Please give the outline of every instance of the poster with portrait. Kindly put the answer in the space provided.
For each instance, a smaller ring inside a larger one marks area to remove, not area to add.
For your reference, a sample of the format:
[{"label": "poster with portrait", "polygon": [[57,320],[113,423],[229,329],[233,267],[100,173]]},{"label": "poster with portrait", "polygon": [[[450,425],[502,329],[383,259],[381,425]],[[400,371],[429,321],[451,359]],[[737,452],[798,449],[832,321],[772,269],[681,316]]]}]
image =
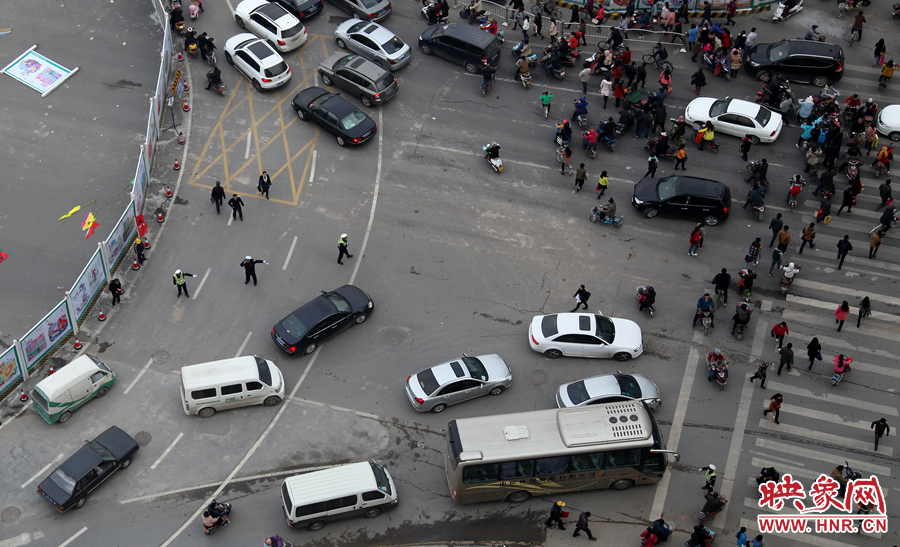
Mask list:
[{"label": "poster with portrait", "polygon": [[17,381],[22,376],[19,364],[19,360],[14,344],[0,355],[0,393],[3,393],[11,385]]},{"label": "poster with portrait", "polygon": [[69,294],[73,305],[73,314],[76,320],[80,320],[92,300],[101,288],[106,279],[102,265],[101,251],[97,249],[92,257],[71,289]]},{"label": "poster with portrait", "polygon": [[61,341],[72,329],[72,321],[69,316],[65,300],[63,300],[22,338],[22,346],[25,353],[24,360],[29,370]]},{"label": "poster with portrait", "polygon": [[134,216],[133,201],[128,205],[105,243],[107,251],[107,256],[110,262],[110,270],[113,270],[123,252],[128,248],[135,233],[136,228]]}]

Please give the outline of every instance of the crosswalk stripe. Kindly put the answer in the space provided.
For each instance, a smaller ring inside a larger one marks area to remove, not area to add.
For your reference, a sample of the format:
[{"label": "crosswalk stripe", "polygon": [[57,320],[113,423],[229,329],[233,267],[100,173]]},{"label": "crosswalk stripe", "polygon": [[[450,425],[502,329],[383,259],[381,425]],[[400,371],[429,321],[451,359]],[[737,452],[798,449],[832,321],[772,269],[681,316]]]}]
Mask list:
[{"label": "crosswalk stripe", "polygon": [[[832,310],[836,307],[834,303],[788,294],[786,300],[790,302],[794,302],[806,306]],[[871,319],[877,319],[896,323],[900,323],[900,316],[886,313],[873,311],[871,314]],[[847,322],[851,322],[849,316],[857,317],[859,312],[857,307],[851,306]]]},{"label": "crosswalk stripe", "polygon": [[[820,450],[816,450],[808,449],[776,441],[772,441],[767,439],[759,438],[756,441],[756,446],[766,449],[789,453],[804,458],[808,458],[817,461],[824,462],[823,457],[829,457]],[[847,461],[854,470],[861,472],[863,471],[883,477],[891,477],[891,468],[877,465],[869,462],[865,462],[848,458],[845,455],[835,456],[835,459]],[[830,468],[822,472],[830,473]]]},{"label": "crosswalk stripe", "polygon": [[[861,224],[866,224],[868,231],[880,218],[882,213],[858,208],[846,218],[836,216],[837,210],[840,206],[840,199],[836,196],[832,201],[832,224],[838,219],[842,220],[842,225],[846,224],[850,225]],[[808,207],[813,212],[817,210],[821,204],[821,200],[811,198],[800,203],[797,205]],[[854,219],[861,219],[866,216],[873,220],[859,220],[859,222],[854,222]],[[878,203],[881,203],[879,198]]]},{"label": "crosswalk stripe", "polygon": [[868,295],[871,300],[896,305],[900,305],[900,298],[891,296],[876,294],[870,292],[857,290],[843,287],[836,287],[831,284],[812,281],[800,278],[802,279],[795,279],[793,284],[799,286],[811,289],[823,291],[830,294],[841,294],[861,299]]},{"label": "crosswalk stripe", "polygon": [[871,436],[874,436],[871,429],[871,423],[867,421],[853,421],[845,420],[833,412],[823,412],[810,409],[806,407],[784,404],[782,404],[781,412],[791,414],[799,414],[805,417],[826,421],[840,426],[863,430],[870,433]]},{"label": "crosswalk stripe", "polygon": [[[759,428],[766,429],[772,431],[777,431],[783,434],[791,435],[815,440],[849,448],[874,452],[874,433],[871,434],[872,440],[868,441],[863,441],[849,438],[845,436],[837,435],[814,430],[806,427],[796,426],[784,423],[779,424],[775,424],[764,418],[759,420]],[[880,453],[889,456],[893,456],[893,448],[882,446]],[[781,414],[785,414],[783,408]]]},{"label": "crosswalk stripe", "polygon": [[781,383],[777,381],[767,381],[767,389],[785,394],[788,394],[824,402],[829,406],[842,405],[858,410],[865,410],[885,416],[896,416],[900,415],[896,407],[887,405],[882,405],[863,400],[853,398],[830,393],[823,395],[815,394],[809,390],[791,385]]},{"label": "crosswalk stripe", "polygon": [[[888,360],[900,360],[900,354],[896,355],[882,350],[873,350],[867,347],[854,345],[845,340],[826,336],[817,331],[807,330],[800,326],[791,326],[791,338],[803,340],[810,339],[817,337],[823,349],[823,356],[830,352],[834,354],[843,353],[852,355],[863,354],[873,355]],[[891,376],[895,376],[895,372],[892,368],[885,371],[877,371],[881,374]],[[835,351],[836,348],[842,351]]]},{"label": "crosswalk stripe", "polygon": [[[860,257],[848,256],[841,271],[845,275],[856,275],[865,277],[876,276],[887,279],[898,280],[900,276],[874,271],[878,270],[886,270],[894,272],[900,272],[900,265],[888,263],[882,260],[868,259],[863,255]],[[821,254],[819,245],[815,250],[818,254],[808,254],[787,259],[788,263],[793,261],[803,266],[816,265],[822,268],[827,272],[835,272],[838,261],[835,254],[827,251]],[[795,245],[794,250],[798,249]]]},{"label": "crosswalk stripe", "polygon": [[[782,476],[789,473],[794,477],[815,480],[823,473],[782,464],[773,465],[771,461],[760,459],[762,458],[754,458],[750,461],[753,468],[774,467]],[[756,476],[751,476],[750,481],[751,485],[755,487],[756,485]]]},{"label": "crosswalk stripe", "polygon": [[[801,322],[810,325],[814,325],[836,329],[833,319],[807,313],[789,311],[785,310],[782,315],[785,320]],[[888,340],[895,341],[900,333],[900,327],[895,328],[885,325],[882,329],[877,330],[866,327],[862,327],[858,329],[854,329],[856,333]],[[894,331],[893,333],[887,331]]]},{"label": "crosswalk stripe", "polygon": [[[770,532],[766,535],[780,537],[786,539],[792,542],[796,541],[817,547],[855,547],[848,543],[837,541],[819,536],[810,534],[781,533]],[[741,518],[740,525],[747,528],[748,530],[759,531],[756,520]],[[881,534],[861,534],[870,537],[880,539]]]}]

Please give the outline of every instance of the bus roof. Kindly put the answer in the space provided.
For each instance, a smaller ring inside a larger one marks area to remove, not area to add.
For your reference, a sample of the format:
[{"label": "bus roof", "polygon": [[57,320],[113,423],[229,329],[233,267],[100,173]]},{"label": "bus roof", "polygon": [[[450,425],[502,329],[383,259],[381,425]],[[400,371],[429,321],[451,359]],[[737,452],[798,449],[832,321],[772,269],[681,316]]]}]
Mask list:
[{"label": "bus roof", "polygon": [[455,420],[462,452],[481,451],[481,461],[488,461],[513,457],[537,457],[568,452],[585,452],[650,447],[654,445],[653,432],[653,418],[648,409],[638,400],[573,408],[544,410]]}]

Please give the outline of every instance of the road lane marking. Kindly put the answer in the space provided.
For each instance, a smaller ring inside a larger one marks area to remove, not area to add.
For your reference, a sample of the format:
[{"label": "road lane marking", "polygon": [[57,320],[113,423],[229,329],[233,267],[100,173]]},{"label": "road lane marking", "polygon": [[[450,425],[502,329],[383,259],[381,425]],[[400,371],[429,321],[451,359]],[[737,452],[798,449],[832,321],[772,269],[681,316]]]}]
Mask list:
[{"label": "road lane marking", "polygon": [[863,291],[841,287],[836,287],[832,284],[811,281],[803,279],[795,279],[793,284],[802,287],[812,289],[825,291],[832,294],[837,293],[861,299],[866,296],[870,296],[872,300],[883,302],[889,304],[900,305],[900,297],[875,294],[868,291]]},{"label": "road lane marking", "polygon": [[405,420],[385,417],[375,414],[312,400],[296,397],[292,397],[289,401],[295,404],[325,407],[341,412],[346,412],[351,413],[357,416],[370,419],[384,423],[388,425],[399,425],[403,427],[420,431],[424,431],[435,435],[442,436],[446,435],[446,430],[432,428],[422,424]]},{"label": "road lane marking", "polygon": [[296,243],[298,239],[298,236],[294,236],[293,240],[288,252],[282,269],[285,270],[287,268],[295,248]]},{"label": "road lane marking", "polygon": [[0,540],[0,547],[21,547],[30,543],[31,543],[32,539],[29,533],[23,533],[18,536],[3,540]]},{"label": "road lane marking", "polygon": [[59,545],[59,547],[64,547],[70,544],[71,543],[89,529],[86,527],[84,527],[81,529],[73,535],[68,539]]},{"label": "road lane marking", "polygon": [[797,396],[821,401],[825,403],[830,407],[837,405],[843,405],[858,410],[866,410],[878,414],[894,416],[895,417],[899,415],[896,407],[885,405],[881,405],[858,399],[827,393],[824,395],[818,395],[809,390],[773,380],[768,383],[774,392],[782,392]]},{"label": "road lane marking", "polygon": [[245,151],[245,160],[249,159],[250,150],[251,146],[251,140],[252,132],[248,132],[247,135],[247,139]]},{"label": "road lane marking", "polygon": [[152,363],[153,363],[153,359],[151,358],[138,374],[128,387],[125,389],[124,394],[127,395],[134,386],[144,374]]},{"label": "road lane marking", "polygon": [[[373,193],[372,202],[366,229],[358,254],[360,254],[360,260],[356,260],[349,282],[352,285],[356,277],[361,263],[361,259],[364,255],[368,240],[372,229],[379,193],[382,170],[383,156],[383,130],[378,132],[378,158],[376,167],[375,182]],[[383,127],[383,110],[379,108],[378,115],[378,126]]]},{"label": "road lane marking", "polygon": [[211,271],[211,268],[208,268],[195,292],[193,299],[196,300],[206,281]]},{"label": "road lane marking", "polygon": [[[817,314],[790,311],[786,310],[782,314],[783,319],[790,322],[802,323],[808,326],[813,326],[836,330],[832,317],[827,317]],[[863,327],[855,329],[856,334],[895,341],[900,333],[900,326],[896,326],[882,323],[881,328],[877,329],[863,326]]]},{"label": "road lane marking", "polygon": [[[810,429],[810,428],[791,425],[783,423],[781,424],[774,424],[765,418],[761,418],[759,424],[760,429],[765,429],[800,438],[806,438],[847,448],[857,450],[873,452],[874,445],[873,441],[869,440],[864,441],[850,438],[842,435],[835,435]],[[893,456],[893,449],[888,446],[882,446],[879,454]],[[866,435],[867,439],[875,435]]]},{"label": "road lane marking", "polygon": [[171,451],[183,436],[183,433],[179,433],[175,439],[170,445],[160,456],[150,468],[152,470],[156,468],[162,461]]},{"label": "road lane marking", "polygon": [[310,174],[308,182],[312,183],[314,177],[317,155],[317,150],[313,150],[311,165],[310,170]]},{"label": "road lane marking", "polygon": [[[803,458],[807,458],[816,461],[822,462],[824,454],[820,448],[816,450],[799,447],[784,443],[761,438],[756,439],[756,446],[765,449],[788,453]],[[885,477],[891,477],[891,468],[855,459],[850,459],[843,455],[839,458],[847,461],[852,468],[857,471],[866,471],[872,474],[879,475]],[[830,472],[827,469],[822,472]]]},{"label": "road lane marking", "polygon": [[[788,294],[786,300],[790,302],[795,302],[802,305],[831,310],[836,308],[835,303]],[[874,311],[872,311],[870,316],[874,319],[878,319],[896,323],[900,323],[900,319],[897,315]],[[849,316],[858,316],[858,308],[854,306],[850,306]],[[835,286],[830,292],[839,292]],[[877,301],[877,298],[872,298]],[[847,322],[850,322],[849,317]]]},{"label": "road lane marking", "polygon": [[23,489],[32,482],[47,471],[50,467],[54,465],[63,458],[64,454],[60,453],[57,457],[42,468],[34,475],[27,481],[19,487]]},{"label": "road lane marking", "polygon": [[235,358],[240,357],[248,342],[252,334],[251,330],[246,336],[243,342],[239,348],[235,356]]},{"label": "road lane marking", "polygon": [[[826,421],[839,426],[865,430],[871,437],[870,421],[849,421],[845,420],[833,412],[826,412],[816,411],[803,406],[799,406],[784,404],[780,407],[781,414],[794,414],[809,418]],[[854,365],[859,364],[854,361]]]}]

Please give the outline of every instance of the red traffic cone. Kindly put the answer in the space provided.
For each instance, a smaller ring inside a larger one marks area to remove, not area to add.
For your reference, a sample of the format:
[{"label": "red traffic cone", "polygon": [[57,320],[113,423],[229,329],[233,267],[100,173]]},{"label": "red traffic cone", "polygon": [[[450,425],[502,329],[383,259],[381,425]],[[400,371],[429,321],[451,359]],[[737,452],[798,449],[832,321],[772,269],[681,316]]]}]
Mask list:
[{"label": "red traffic cone", "polygon": [[135,258],[133,259],[133,263],[132,270],[134,270],[135,271],[140,269],[140,265],[137,258]]},{"label": "red traffic cone", "polygon": [[183,134],[179,132],[178,140],[178,144],[180,145],[184,145],[186,141],[186,140]]},{"label": "red traffic cone", "polygon": [[144,246],[144,249],[147,250],[151,248],[151,245],[148,238],[145,237],[142,241]]},{"label": "red traffic cone", "polygon": [[106,320],[106,317],[101,308],[99,311],[99,313],[98,320],[102,322]]},{"label": "red traffic cone", "polygon": [[183,111],[185,112],[189,112],[190,110],[187,99],[185,99],[183,105]]},{"label": "red traffic cone", "polygon": [[182,51],[179,51],[177,55],[177,59],[180,63],[181,62],[184,60]]},{"label": "red traffic cone", "polygon": [[164,216],[163,212],[160,210],[157,214],[157,222],[159,223],[163,223],[165,219]]},{"label": "red traffic cone", "polygon": [[168,186],[166,186],[166,196],[167,198],[171,198],[173,195],[173,193],[170,187]]},{"label": "red traffic cone", "polygon": [[174,165],[173,169],[177,171],[178,170],[181,168],[180,163],[178,159],[176,159]]},{"label": "red traffic cone", "polygon": [[25,392],[24,389],[20,389],[20,401],[23,402],[23,403],[28,401],[28,396]]},{"label": "red traffic cone", "polygon": [[55,373],[55,370],[52,364],[51,363],[48,373],[48,375],[51,375]]},{"label": "red traffic cone", "polygon": [[189,92],[189,86],[186,80],[185,82],[184,80],[183,84],[184,90],[185,92]]},{"label": "red traffic cone", "polygon": [[78,338],[77,337],[75,338],[74,349],[79,350],[83,347]]}]

